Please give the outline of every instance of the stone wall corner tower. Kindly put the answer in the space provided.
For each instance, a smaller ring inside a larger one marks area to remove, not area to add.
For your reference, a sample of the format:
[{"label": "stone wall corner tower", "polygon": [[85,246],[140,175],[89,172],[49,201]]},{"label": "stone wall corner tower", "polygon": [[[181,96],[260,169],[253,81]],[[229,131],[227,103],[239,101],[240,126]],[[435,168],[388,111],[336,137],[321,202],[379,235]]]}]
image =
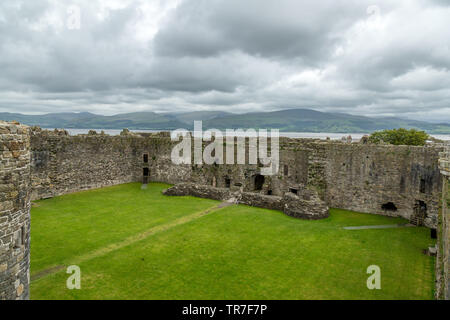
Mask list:
[{"label": "stone wall corner tower", "polygon": [[6,122],[0,121],[0,300],[16,300],[29,299],[30,229],[30,137],[29,128],[14,122]]}]

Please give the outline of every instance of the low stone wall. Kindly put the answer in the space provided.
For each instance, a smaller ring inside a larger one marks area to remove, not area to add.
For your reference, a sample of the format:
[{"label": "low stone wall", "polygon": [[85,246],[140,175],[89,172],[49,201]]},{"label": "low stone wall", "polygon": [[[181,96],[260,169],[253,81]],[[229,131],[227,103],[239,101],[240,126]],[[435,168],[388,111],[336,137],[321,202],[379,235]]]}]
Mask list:
[{"label": "low stone wall", "polygon": [[305,219],[310,220],[314,220],[323,219],[329,217],[329,210],[325,203],[319,199],[319,198],[316,194],[312,194],[308,197],[300,197],[294,194],[290,193],[286,193],[283,198],[284,207],[283,212],[288,215],[297,218]]},{"label": "low stone wall", "polygon": [[170,196],[193,196],[202,198],[206,198],[218,200],[233,200],[237,203],[257,207],[281,211],[290,216],[297,218],[312,220],[327,218],[329,214],[328,208],[324,202],[320,199],[317,193],[311,190],[302,190],[300,194],[296,195],[291,193],[286,193],[283,197],[266,195],[259,193],[232,191],[230,189],[213,187],[205,185],[200,185],[192,183],[181,183],[163,191],[163,194]]},{"label": "low stone wall", "polygon": [[283,198],[278,196],[271,196],[248,192],[244,192],[240,194],[238,199],[238,203],[256,207],[265,208],[269,209],[283,211]]},{"label": "low stone wall", "polygon": [[163,194],[170,196],[191,196],[210,199],[218,200],[223,201],[232,198],[232,194],[229,189],[223,188],[217,188],[209,186],[193,184],[194,183],[181,183],[174,186],[163,191]]},{"label": "low stone wall", "polygon": [[15,123],[0,122],[0,300],[29,299],[29,265],[30,259],[29,254],[30,240],[30,145],[29,128]]}]

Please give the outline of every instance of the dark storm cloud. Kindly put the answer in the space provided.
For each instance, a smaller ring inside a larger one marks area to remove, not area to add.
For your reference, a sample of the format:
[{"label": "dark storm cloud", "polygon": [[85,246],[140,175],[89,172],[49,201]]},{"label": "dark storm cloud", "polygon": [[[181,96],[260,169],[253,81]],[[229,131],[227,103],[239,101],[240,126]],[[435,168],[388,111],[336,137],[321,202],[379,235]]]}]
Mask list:
[{"label": "dark storm cloud", "polygon": [[152,1],[130,0],[125,1],[81,0],[71,2],[81,9],[81,30],[71,30],[66,27],[68,5],[56,0],[2,0],[0,6],[0,111],[36,113],[44,112],[85,111],[108,114],[146,110],[161,111],[218,110],[239,112],[301,107],[366,115],[405,115],[412,118],[450,121],[450,8],[448,1],[404,0],[394,1],[339,0],[309,1],[287,0],[272,1],[250,0],[190,0]]},{"label": "dark storm cloud", "polygon": [[156,51],[159,55],[186,56],[211,56],[232,50],[240,50],[249,54],[278,58],[299,59],[314,63],[330,54],[335,44],[341,40],[341,32],[363,17],[367,6],[363,1],[345,1],[327,0],[314,3],[310,1],[294,1],[290,0],[270,1],[250,0],[246,1],[232,0],[227,1],[213,0],[203,0],[192,2],[186,2],[178,7],[159,33],[155,39]]}]

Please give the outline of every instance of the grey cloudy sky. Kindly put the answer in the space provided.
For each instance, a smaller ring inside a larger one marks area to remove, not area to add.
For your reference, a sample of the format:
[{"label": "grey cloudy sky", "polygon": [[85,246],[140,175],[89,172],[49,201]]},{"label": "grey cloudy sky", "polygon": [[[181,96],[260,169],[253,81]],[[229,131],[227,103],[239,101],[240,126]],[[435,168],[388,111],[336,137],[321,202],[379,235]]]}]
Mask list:
[{"label": "grey cloudy sky", "polygon": [[[162,112],[200,110],[220,110],[232,112],[267,111],[298,107],[373,116],[393,115],[423,120],[450,122],[450,0],[322,0],[318,1],[272,0],[77,0],[68,1],[48,0],[1,0],[0,5],[0,112],[42,113],[53,112],[87,111],[106,115],[147,110]],[[76,17],[78,8],[80,13],[79,29]]]}]

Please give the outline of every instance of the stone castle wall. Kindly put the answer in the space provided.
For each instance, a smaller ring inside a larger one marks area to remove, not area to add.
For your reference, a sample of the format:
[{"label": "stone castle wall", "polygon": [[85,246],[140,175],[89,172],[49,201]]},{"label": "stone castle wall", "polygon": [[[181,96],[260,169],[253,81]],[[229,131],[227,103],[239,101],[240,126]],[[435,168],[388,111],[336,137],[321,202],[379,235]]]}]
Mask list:
[{"label": "stone castle wall", "polygon": [[30,149],[29,128],[15,123],[8,123],[0,121],[0,300],[29,299],[29,266],[30,258],[29,254],[30,236]]},{"label": "stone castle wall", "polygon": [[[29,295],[29,258],[30,198],[40,199],[82,190],[136,181],[157,181],[171,183],[189,182],[219,189],[223,193],[239,191],[241,203],[277,208],[283,206],[283,210],[296,217],[306,205],[314,209],[319,202],[326,206],[413,219],[417,212],[425,213],[423,222],[427,227],[436,228],[442,220],[442,234],[439,240],[445,250],[440,252],[443,262],[444,284],[448,296],[448,225],[448,202],[441,197],[448,187],[448,178],[439,163],[439,153],[445,148],[437,146],[416,147],[402,146],[379,146],[308,139],[280,138],[280,170],[276,175],[263,177],[260,173],[262,164],[242,165],[198,165],[194,164],[176,165],[171,162],[171,152],[174,144],[167,133],[155,134],[132,134],[125,131],[119,136],[110,136],[92,132],[87,135],[70,136],[63,130],[49,131],[1,122],[0,127],[0,299],[26,299]],[[443,214],[439,217],[440,202]]]},{"label": "stone castle wall", "polygon": [[441,158],[439,162],[443,180],[442,187],[441,212],[438,233],[438,240],[437,247],[438,245],[436,265],[437,285],[436,295],[438,299],[443,299],[450,300],[450,294],[449,280],[450,272],[450,146],[447,146],[446,150],[440,154]]},{"label": "stone castle wall", "polygon": [[304,189],[315,190],[327,206],[382,215],[400,216],[411,220],[420,207],[425,213],[423,224],[434,229],[437,225],[442,181],[438,166],[439,153],[443,148],[428,146],[422,147],[373,145],[306,139],[296,139],[280,138],[280,169],[277,175],[260,177],[260,165],[200,165],[194,164],[176,165],[171,162],[171,151],[176,142],[171,141],[168,133],[152,134],[124,134],[120,136],[94,135],[67,136],[63,131],[58,133],[38,130],[32,132],[32,169],[33,199],[57,195],[75,191],[134,181],[143,181],[144,175],[148,173],[148,181],[158,181],[174,184],[182,182],[190,182],[223,188],[283,197],[286,192],[300,192]]},{"label": "stone castle wall", "polygon": [[[439,153],[441,149],[427,146],[423,147],[403,146],[381,146],[354,144],[343,144],[339,145],[333,144],[328,147],[327,153],[326,178],[327,182],[326,201],[331,207],[346,209],[363,212],[404,217],[409,220],[414,215],[416,208],[422,205],[426,207],[426,217],[424,223],[427,227],[437,227],[439,204],[439,196],[441,192],[441,178],[438,166]],[[393,204],[397,210],[389,210],[389,203]]]},{"label": "stone castle wall", "polygon": [[31,141],[32,155],[31,159],[32,173],[31,177],[32,185],[32,199],[41,199],[78,191],[135,181],[133,163],[136,156],[133,152],[131,136],[86,135],[70,136],[64,130],[56,131],[48,131],[34,128],[31,132]]},{"label": "stone castle wall", "polygon": [[224,188],[239,189],[243,191],[283,197],[286,192],[292,191],[299,193],[305,189],[315,190],[328,206],[369,213],[392,216],[399,216],[411,221],[421,207],[425,214],[422,224],[435,229],[437,225],[442,181],[438,166],[439,153],[443,147],[428,146],[424,147],[373,145],[306,139],[280,139],[280,168],[278,174],[264,177],[264,181],[260,190],[255,187],[255,178],[260,174],[260,165],[175,165],[171,163],[170,154],[173,144],[168,137],[162,138],[154,134],[138,153],[148,152],[150,159],[148,165],[151,180],[173,183],[190,182]]}]

